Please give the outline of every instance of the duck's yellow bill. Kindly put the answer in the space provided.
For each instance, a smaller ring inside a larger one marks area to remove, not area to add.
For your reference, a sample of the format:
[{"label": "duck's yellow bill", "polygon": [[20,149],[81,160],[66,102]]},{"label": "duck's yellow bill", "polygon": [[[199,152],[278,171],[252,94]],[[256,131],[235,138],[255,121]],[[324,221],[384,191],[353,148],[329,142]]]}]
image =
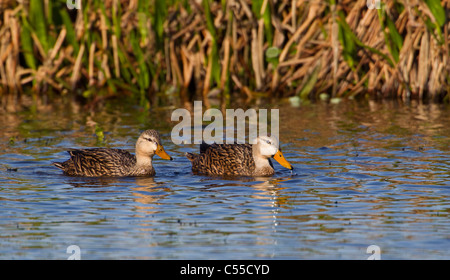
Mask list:
[{"label": "duck's yellow bill", "polygon": [[162,145],[158,145],[156,152],[156,154],[162,158],[163,159],[169,160],[173,160],[173,158],[166,153]]},{"label": "duck's yellow bill", "polygon": [[293,169],[292,165],[288,162],[280,150],[278,150],[276,154],[272,157],[279,163],[284,167],[289,169],[291,170]]}]

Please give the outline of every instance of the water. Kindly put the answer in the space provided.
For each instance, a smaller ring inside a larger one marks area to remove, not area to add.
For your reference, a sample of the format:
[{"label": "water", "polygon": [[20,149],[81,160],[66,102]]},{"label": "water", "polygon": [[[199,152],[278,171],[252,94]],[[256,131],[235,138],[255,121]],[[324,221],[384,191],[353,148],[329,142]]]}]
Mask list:
[{"label": "water", "polygon": [[[284,155],[295,168],[294,174],[274,162],[276,175],[269,178],[214,178],[192,175],[189,162],[182,154],[197,151],[197,145],[176,146],[170,142],[170,132],[175,123],[170,122],[171,107],[151,112],[123,105],[102,107],[98,112],[88,112],[79,106],[63,105],[16,113],[1,113],[0,120],[3,128],[0,135],[0,259],[66,259],[72,255],[66,251],[69,245],[79,245],[81,259],[365,259],[372,255],[366,252],[369,245],[377,245],[381,250],[381,259],[450,259],[450,181],[449,162],[450,116],[448,107],[440,105],[381,103],[370,102],[360,103],[350,101],[337,104],[320,103],[296,107],[283,103],[273,107],[280,108],[280,136]],[[50,162],[68,159],[67,148],[103,146],[132,150],[139,132],[149,128],[157,128],[161,133],[166,151],[175,158],[172,162],[155,157],[156,178],[77,178],[64,176]],[[104,143],[100,142],[95,132],[95,124],[106,134]]]}]

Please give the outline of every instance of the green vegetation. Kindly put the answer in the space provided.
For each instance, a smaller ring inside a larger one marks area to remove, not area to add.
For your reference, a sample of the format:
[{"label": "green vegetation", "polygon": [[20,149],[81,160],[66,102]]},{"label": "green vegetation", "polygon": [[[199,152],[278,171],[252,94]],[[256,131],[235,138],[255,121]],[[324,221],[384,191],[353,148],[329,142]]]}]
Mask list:
[{"label": "green vegetation", "polygon": [[201,99],[209,106],[208,97],[211,91],[218,92],[222,102],[241,95],[249,99],[256,96],[279,97],[319,98],[321,94],[328,93],[331,98],[366,96],[385,98],[391,97],[448,100],[449,85],[450,23],[446,17],[449,13],[450,3],[444,0],[407,1],[399,0],[382,0],[379,9],[368,9],[365,0],[322,1],[222,0],[123,1],[119,0],[81,0],[81,9],[69,9],[66,0],[46,1],[15,1],[7,0],[0,2],[0,94],[2,103],[6,102],[6,95],[30,94],[36,97],[41,94],[51,92],[55,95],[71,94],[92,101],[116,96],[127,95],[134,97],[140,105],[148,106],[170,100],[173,90],[179,94],[178,99],[185,105],[194,99]]}]

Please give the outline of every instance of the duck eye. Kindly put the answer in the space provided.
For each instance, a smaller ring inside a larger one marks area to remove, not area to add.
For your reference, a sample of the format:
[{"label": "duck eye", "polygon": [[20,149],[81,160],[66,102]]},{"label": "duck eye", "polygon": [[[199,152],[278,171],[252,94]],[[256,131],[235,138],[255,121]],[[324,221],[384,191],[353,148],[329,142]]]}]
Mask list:
[{"label": "duck eye", "polygon": [[150,142],[154,142],[153,139],[149,138],[143,138],[146,140]]},{"label": "duck eye", "polygon": [[270,145],[271,144],[270,140],[265,140],[266,143]]}]

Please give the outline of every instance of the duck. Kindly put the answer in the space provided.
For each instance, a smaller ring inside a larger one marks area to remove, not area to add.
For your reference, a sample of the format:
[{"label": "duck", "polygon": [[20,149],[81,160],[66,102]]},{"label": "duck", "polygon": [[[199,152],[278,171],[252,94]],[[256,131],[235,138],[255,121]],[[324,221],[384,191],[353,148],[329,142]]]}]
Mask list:
[{"label": "duck", "polygon": [[146,176],[155,176],[155,170],[152,164],[153,157],[155,154],[166,160],[174,160],[171,156],[167,154],[162,146],[159,133],[156,130],[150,129],[141,133],[136,143],[135,156],[127,151],[121,149],[103,148],[75,149],[67,151],[70,155],[70,159],[64,162],[53,162],[53,165],[62,170],[65,175],[71,176],[94,177]]},{"label": "duck", "polygon": [[258,136],[255,144],[208,144],[204,142],[200,145],[200,154],[186,153],[185,156],[190,160],[193,174],[212,175],[243,176],[261,177],[274,175],[275,171],[270,158],[274,159],[284,167],[293,170],[293,166],[286,160],[279,147],[279,143],[276,137],[268,135]]}]

